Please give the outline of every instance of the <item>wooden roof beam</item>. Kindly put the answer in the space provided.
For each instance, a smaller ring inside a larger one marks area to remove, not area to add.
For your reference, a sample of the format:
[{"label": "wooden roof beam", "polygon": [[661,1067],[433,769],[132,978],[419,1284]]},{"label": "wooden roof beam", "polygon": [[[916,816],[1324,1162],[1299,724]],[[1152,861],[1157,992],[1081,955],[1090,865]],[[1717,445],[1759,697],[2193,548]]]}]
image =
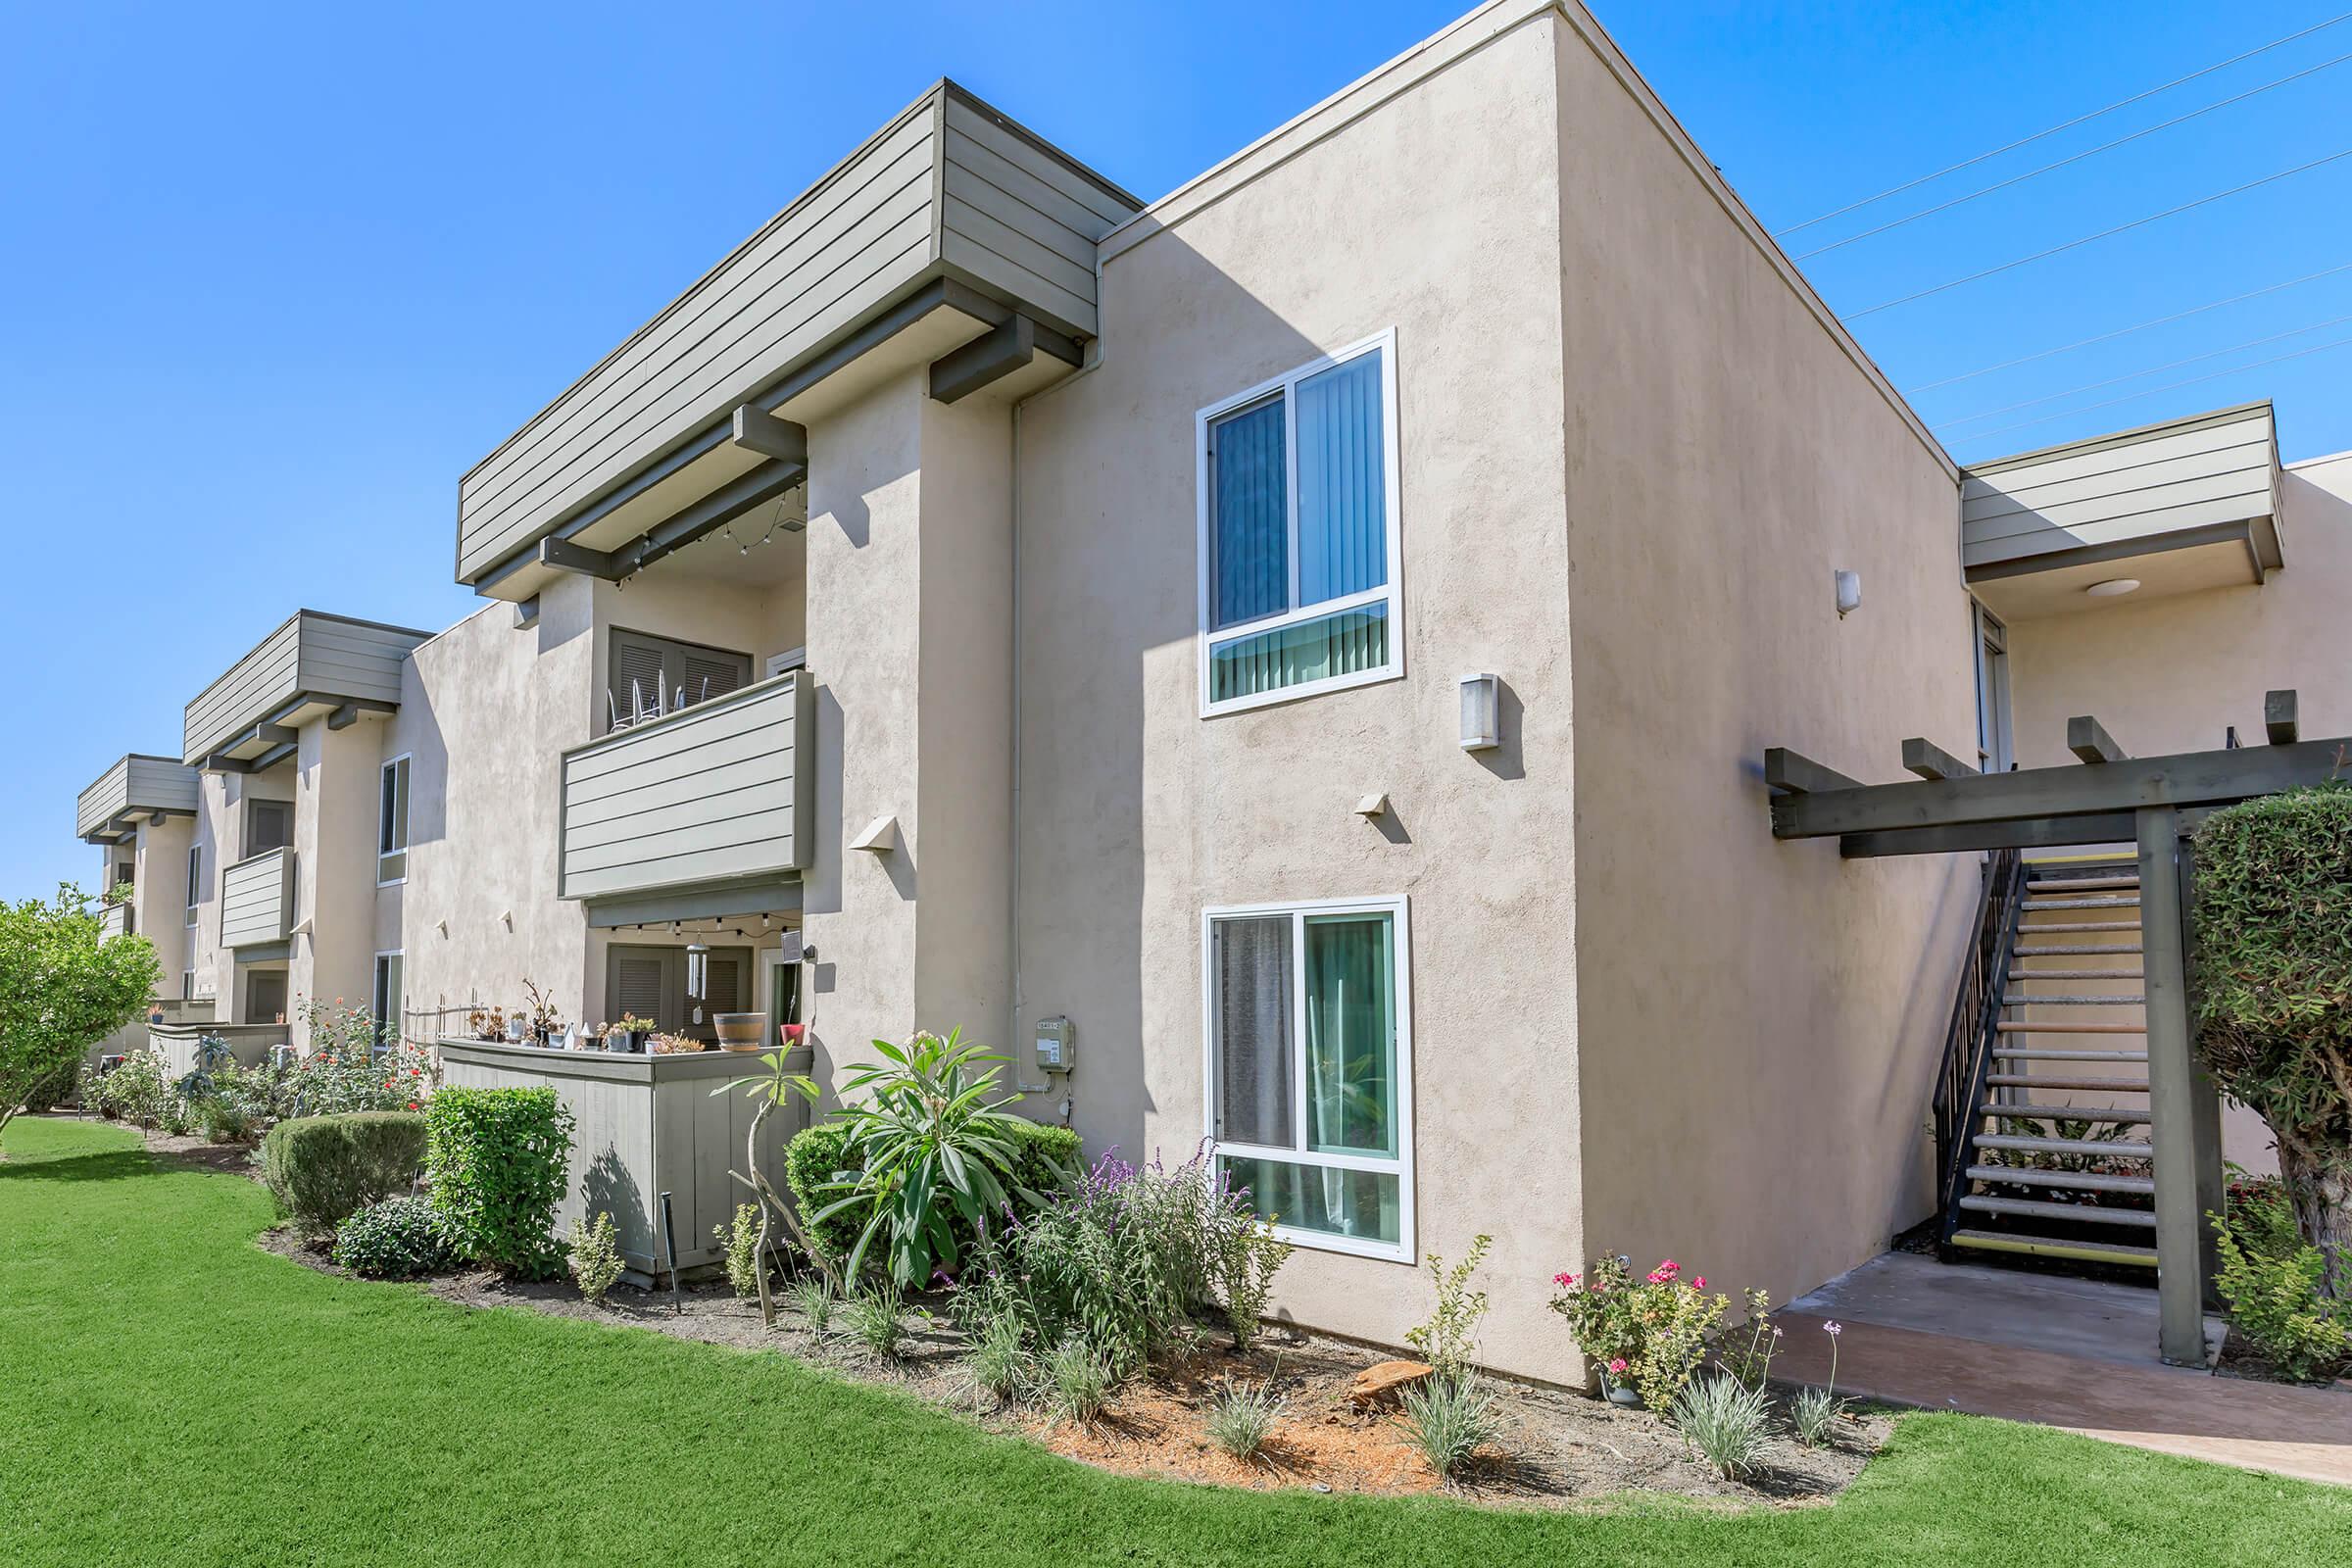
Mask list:
[{"label": "wooden roof beam", "polygon": [[1903,740],[1901,749],[1903,768],[1922,778],[1932,780],[1975,776],[1979,770],[1961,761],[1924,738],[1915,737]]},{"label": "wooden roof beam", "polygon": [[1785,748],[1768,748],[1765,754],[1764,772],[1766,785],[1791,796],[1862,788],[1858,781]]},{"label": "wooden roof beam", "polygon": [[2083,762],[2097,764],[2110,763],[2127,760],[2127,755],[2113,740],[2092,715],[2077,715],[2068,720],[2067,743],[2070,750]]},{"label": "wooden roof beam", "polygon": [[2291,745],[2296,743],[2299,734],[2297,694],[2294,689],[2278,689],[2265,693],[2265,723],[2269,743],[2274,746]]}]

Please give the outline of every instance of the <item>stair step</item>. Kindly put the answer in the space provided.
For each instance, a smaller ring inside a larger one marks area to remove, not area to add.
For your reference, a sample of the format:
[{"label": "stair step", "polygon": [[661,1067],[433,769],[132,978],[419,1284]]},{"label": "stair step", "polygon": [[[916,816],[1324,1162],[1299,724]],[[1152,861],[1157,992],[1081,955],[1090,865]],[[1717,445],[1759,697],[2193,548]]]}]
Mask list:
[{"label": "stair step", "polygon": [[2017,1048],[2002,1048],[1990,1053],[1997,1059],[2020,1060],[2064,1060],[2086,1061],[2146,1062],[2149,1055],[2144,1052]]},{"label": "stair step", "polygon": [[1952,1245],[1985,1250],[2008,1251],[2032,1255],[2151,1267],[2157,1266],[2157,1250],[2121,1244],[2082,1242],[1960,1229],[1950,1239]]},{"label": "stair step", "polygon": [[[2124,921],[2055,922],[2030,924],[2023,927],[2022,934],[2034,936],[2066,933],[2121,932],[2139,932],[2142,924],[2136,920]],[[2137,951],[2120,946],[2101,950],[2117,952]]]},{"label": "stair step", "polygon": [[2045,970],[2012,969],[2007,973],[2010,982],[2072,980],[2144,980],[2144,970],[2134,969],[2050,969]]},{"label": "stair step", "polygon": [[2152,1146],[2149,1142],[2123,1140],[2098,1141],[2006,1134],[1979,1134],[1972,1135],[1971,1142],[1974,1147],[2017,1152],[2038,1152],[2058,1154],[2094,1153],[2101,1157],[2124,1159],[2152,1159]]},{"label": "stair step", "polygon": [[2156,1217],[2152,1210],[2122,1208],[2101,1208],[2095,1205],[1996,1198],[1969,1194],[1960,1200],[1958,1207],[1968,1211],[2047,1219],[2072,1220],[2147,1229],[2155,1228]]},{"label": "stair step", "polygon": [[2139,907],[2141,903],[2139,897],[2112,896],[2070,898],[2029,897],[2023,901],[2022,906],[2026,911]]},{"label": "stair step", "polygon": [[1996,1024],[1996,1031],[2006,1034],[2147,1034],[2146,1024],[2093,1023],[2033,1023],[2002,1020]]},{"label": "stair step", "polygon": [[2049,1120],[2061,1118],[2098,1123],[2152,1123],[2152,1113],[2146,1108],[2137,1109],[2109,1105],[2070,1105],[2018,1102],[2013,1103],[1987,1101],[1979,1105],[1977,1114],[2022,1120]]},{"label": "stair step", "polygon": [[2140,886],[2137,874],[2125,875],[2095,876],[2030,880],[2028,884],[2028,893],[2066,892],[2083,892],[2096,890],[2136,889]]},{"label": "stair step", "polygon": [[2146,1082],[2088,1077],[2047,1076],[2029,1074],[1996,1073],[1987,1076],[1986,1084],[1996,1087],[2059,1089],[2073,1091],[2098,1091],[2109,1090],[2120,1093],[2147,1094],[2151,1086]]},{"label": "stair step", "polygon": [[2127,956],[2142,953],[2142,947],[2139,943],[2107,945],[2089,944],[2021,945],[2012,949],[2013,956]]},{"label": "stair step", "polygon": [[2003,1006],[2050,1005],[2144,1005],[2144,996],[2137,994],[2124,994],[2101,996],[2072,995],[2031,995],[2020,993],[2005,993],[2002,1000]]},{"label": "stair step", "polygon": [[2102,1173],[2046,1171],[2030,1168],[1993,1165],[1971,1165],[1966,1172],[1968,1180],[2011,1185],[2121,1193],[2153,1197],[2155,1189],[2154,1179]]}]

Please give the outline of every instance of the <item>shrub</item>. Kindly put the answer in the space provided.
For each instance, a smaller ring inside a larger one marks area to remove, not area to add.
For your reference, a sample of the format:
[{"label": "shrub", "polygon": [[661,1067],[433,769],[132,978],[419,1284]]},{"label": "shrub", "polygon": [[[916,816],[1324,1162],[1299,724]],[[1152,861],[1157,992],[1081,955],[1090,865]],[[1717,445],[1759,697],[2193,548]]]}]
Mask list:
[{"label": "shrub", "polygon": [[796,1277],[786,1285],[785,1295],[792,1307],[799,1312],[812,1337],[821,1341],[827,1332],[835,1298],[832,1289],[823,1276],[818,1274],[805,1274]]},{"label": "shrub", "polygon": [[129,1054],[113,1071],[96,1080],[89,1097],[90,1106],[107,1119],[122,1119],[150,1129],[162,1122],[173,1099],[166,1057],[158,1047],[144,1051]]},{"label": "shrub", "polygon": [[2325,1379],[2352,1353],[2352,1311],[2324,1296],[2326,1262],[2320,1250],[2302,1242],[2289,1220],[2281,1220],[2282,1195],[2234,1202],[2228,1214],[2213,1214],[2221,1264],[2216,1283],[2237,1332],[2257,1354],[2277,1370],[2296,1380]]},{"label": "shrub", "polygon": [[1745,1387],[1761,1389],[1769,1382],[1771,1364],[1785,1337],[1779,1327],[1770,1321],[1770,1295],[1760,1288],[1751,1287],[1742,1293],[1746,1310],[1745,1337],[1729,1337],[1717,1349],[1718,1364]]},{"label": "shrub", "polygon": [[1474,1352],[1478,1326],[1489,1308],[1486,1293],[1469,1291],[1468,1286],[1491,1247],[1492,1237],[1482,1234],[1474,1238],[1466,1255],[1449,1271],[1438,1253],[1430,1252],[1427,1266],[1438,1296],[1432,1318],[1405,1331],[1406,1341],[1436,1372],[1449,1377],[1467,1370]]},{"label": "shrub", "polygon": [[906,1331],[897,1296],[884,1292],[855,1294],[843,1302],[843,1311],[852,1336],[872,1354],[883,1360],[897,1360],[903,1351]]},{"label": "shrub", "polygon": [[1760,1463],[1767,1445],[1768,1401],[1762,1389],[1749,1389],[1728,1374],[1714,1374],[1682,1390],[1670,1409],[1688,1446],[1695,1449],[1723,1478],[1737,1480],[1753,1473]]},{"label": "shrub", "polygon": [[1827,1439],[1845,1404],[1827,1388],[1807,1387],[1799,1391],[1790,1404],[1790,1421],[1801,1443],[1808,1447],[1821,1446]]},{"label": "shrub", "polygon": [[1670,1409],[1704,1356],[1707,1340],[1730,1304],[1721,1294],[1706,1294],[1704,1277],[1685,1281],[1680,1263],[1665,1258],[1639,1283],[1633,1280],[1626,1256],[1606,1255],[1581,1277],[1570,1272],[1554,1276],[1562,1291],[1548,1304],[1568,1321],[1576,1345],[1591,1362],[1609,1367],[1638,1390],[1644,1403],[1657,1410]]},{"label": "shrub", "polygon": [[553,1234],[554,1212],[567,1191],[572,1116],[552,1088],[448,1089],[431,1098],[424,1119],[429,1133],[424,1157],[435,1203],[452,1222],[466,1255],[508,1274],[545,1278],[560,1265]]},{"label": "shrub", "polygon": [[1494,1396],[1467,1368],[1432,1377],[1402,1393],[1400,1417],[1411,1445],[1440,1477],[1449,1480],[1459,1475],[1471,1462],[1477,1449],[1497,1440],[1501,1429]]},{"label": "shrub", "polygon": [[991,1396],[1000,1403],[1011,1403],[1019,1398],[1032,1376],[1032,1367],[1020,1322],[1007,1314],[985,1319],[975,1331],[968,1369],[975,1392]]},{"label": "shrub", "polygon": [[1226,1377],[1211,1396],[1205,1421],[1206,1435],[1217,1447],[1237,1460],[1249,1460],[1260,1452],[1284,1410],[1286,1401],[1275,1393],[1271,1378],[1248,1388]]},{"label": "shrub", "polygon": [[434,1089],[434,1066],[426,1052],[402,1042],[380,1025],[367,1009],[310,1002],[303,1009],[312,1049],[293,1065],[285,1088],[296,1111],[307,1116],[358,1110],[416,1110],[422,1108]]},{"label": "shrub", "polygon": [[1072,1334],[1055,1345],[1045,1360],[1041,1373],[1050,1405],[1055,1416],[1084,1424],[1093,1422],[1103,1412],[1117,1379],[1110,1361],[1081,1334]]},{"label": "shrub", "polygon": [[459,1255],[447,1224],[427,1200],[406,1196],[388,1199],[353,1213],[338,1227],[331,1254],[335,1262],[363,1276],[400,1278],[438,1272],[457,1263]]},{"label": "shrub", "polygon": [[1272,1226],[1235,1208],[1207,1228],[1209,1261],[1237,1352],[1247,1353],[1253,1342],[1271,1292],[1273,1277],[1295,1249],[1275,1233]]},{"label": "shrub", "polygon": [[763,1262],[759,1253],[760,1214],[758,1204],[739,1204],[730,1223],[713,1227],[713,1238],[722,1253],[731,1290],[738,1298],[750,1299],[759,1298]]},{"label": "shrub", "polygon": [[327,1236],[358,1209],[407,1191],[415,1182],[426,1150],[425,1119],[409,1112],[361,1112],[344,1115],[300,1117],[277,1123],[263,1141],[262,1161],[265,1180],[282,1211],[306,1236]]},{"label": "shrub", "polygon": [[2257,1110],[2276,1138],[2281,1172],[2302,1239],[2322,1252],[2322,1295],[2352,1302],[2352,1076],[2344,1067],[2352,1057],[2352,787],[2334,783],[2238,803],[2211,813],[2197,828],[2191,990],[2199,1054],[2222,1092]]},{"label": "shrub", "polygon": [[610,1212],[600,1211],[592,1225],[574,1219],[568,1250],[569,1269],[584,1298],[592,1303],[602,1302],[626,1266],[617,1246],[615,1226]]},{"label": "shrub", "polygon": [[[804,1215],[824,1217],[808,1226],[816,1245],[836,1261],[846,1259],[856,1248],[864,1222],[853,1209],[823,1214],[840,1203],[843,1181],[856,1182],[860,1169],[858,1152],[848,1148],[851,1128],[847,1121],[836,1120],[815,1124],[796,1135],[786,1149],[785,1179]],[[997,1130],[1016,1148],[1012,1187],[1047,1195],[1064,1186],[1077,1163],[1081,1147],[1078,1135],[1068,1128],[1041,1124],[1006,1113]],[[959,1258],[977,1243],[979,1226],[952,1213],[946,1222]],[[860,1266],[871,1266],[878,1259],[866,1259]]]},{"label": "shrub", "polygon": [[879,1242],[891,1279],[900,1289],[919,1288],[941,1273],[955,1274],[964,1251],[954,1220],[971,1236],[984,1215],[998,1214],[1016,1197],[1029,1207],[1042,1200],[1037,1190],[1025,1187],[1016,1174],[1021,1123],[1001,1109],[1020,1097],[996,1095],[1004,1058],[984,1052],[953,1030],[946,1038],[919,1032],[903,1047],[878,1039],[871,1046],[883,1060],[850,1066],[843,1079],[844,1097],[863,1093],[865,1099],[846,1104],[839,1119],[848,1129],[841,1155],[845,1170],[824,1185],[830,1200],[810,1215],[812,1225],[839,1215],[855,1215],[860,1227],[843,1267],[854,1278]]},{"label": "shrub", "polygon": [[50,1110],[74,1095],[83,1063],[70,1059],[62,1061],[47,1076],[33,1080],[24,1092],[23,1101],[25,1111],[38,1114]]}]

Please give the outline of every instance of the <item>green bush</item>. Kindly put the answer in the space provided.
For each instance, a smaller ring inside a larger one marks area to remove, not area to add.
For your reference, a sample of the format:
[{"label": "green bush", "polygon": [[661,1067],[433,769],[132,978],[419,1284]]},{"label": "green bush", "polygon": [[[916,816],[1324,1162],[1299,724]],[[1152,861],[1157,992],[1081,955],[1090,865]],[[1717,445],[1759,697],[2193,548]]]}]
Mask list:
[{"label": "green bush", "polygon": [[2242,1181],[2232,1186],[2227,1214],[2214,1214],[2221,1267],[2216,1282],[2236,1331],[2250,1348],[2276,1370],[2297,1380],[2324,1379],[2352,1356],[2352,1314],[2322,1294],[2327,1262],[2321,1250],[2300,1240],[2292,1211],[2278,1182]]},{"label": "green bush", "polygon": [[426,1199],[403,1196],[389,1199],[355,1212],[339,1225],[330,1254],[336,1263],[366,1277],[403,1278],[442,1271],[458,1261],[458,1252],[446,1222]]},{"label": "green bush", "polygon": [[552,1088],[444,1089],[427,1102],[425,1164],[434,1202],[451,1224],[466,1256],[508,1273],[528,1277],[547,1277],[561,1270],[564,1256],[554,1239],[554,1212],[567,1190],[572,1116]]},{"label": "green bush", "polygon": [[[857,1172],[845,1162],[844,1149],[852,1132],[849,1122],[837,1120],[812,1125],[793,1138],[786,1151],[786,1180],[804,1215],[812,1216],[839,1202],[843,1191],[832,1184]],[[1075,1131],[1007,1115],[1001,1129],[1015,1143],[1014,1183],[1044,1194],[1060,1189],[1079,1158],[1082,1141]],[[863,1227],[863,1213],[854,1208],[830,1215],[810,1229],[814,1240],[837,1263],[848,1259]],[[959,1257],[978,1240],[972,1227],[955,1215],[949,1224]],[[878,1267],[883,1259],[871,1249],[864,1267]]]},{"label": "green bush", "polygon": [[295,1118],[277,1123],[265,1138],[262,1150],[263,1177],[283,1212],[308,1236],[327,1236],[359,1209],[409,1190],[418,1173],[426,1148],[425,1119],[412,1112],[376,1112]]},{"label": "green bush", "polygon": [[82,1063],[74,1060],[65,1060],[45,1077],[34,1081],[24,1093],[24,1105],[27,1112],[37,1114],[50,1110],[74,1094]]},{"label": "green bush", "polygon": [[2195,831],[2193,992],[2198,1053],[2222,1091],[2260,1113],[2277,1141],[2281,1171],[2302,1238],[2322,1251],[2322,1294],[2352,1302],[2352,1077],[2343,1067],[2352,1056],[2352,787],[2337,783],[2247,801],[2211,813]]}]

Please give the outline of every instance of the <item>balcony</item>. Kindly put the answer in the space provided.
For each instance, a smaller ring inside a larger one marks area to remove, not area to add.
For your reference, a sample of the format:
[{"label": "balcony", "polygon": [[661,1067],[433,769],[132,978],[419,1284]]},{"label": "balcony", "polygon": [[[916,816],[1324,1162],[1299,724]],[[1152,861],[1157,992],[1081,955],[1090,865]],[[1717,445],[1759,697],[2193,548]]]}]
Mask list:
[{"label": "balcony", "polygon": [[182,763],[217,771],[258,771],[292,754],[296,724],[323,715],[333,728],[344,728],[365,713],[383,714],[399,706],[401,662],[429,633],[304,610],[297,612],[185,706]]},{"label": "balcony", "polygon": [[[230,864],[221,874],[220,946],[240,950],[287,942],[290,934],[295,898],[296,856],[291,850],[280,848]],[[240,953],[240,958],[249,960],[256,956]]]},{"label": "balcony", "polygon": [[175,759],[129,753],[79,794],[76,808],[76,835],[91,844],[116,844],[130,838],[141,821],[159,825],[171,815],[193,816],[198,807],[198,774]]},{"label": "balcony", "polygon": [[1962,476],[1962,550],[1967,582],[1987,607],[2010,619],[2095,608],[2106,604],[2233,585],[2260,586],[2283,561],[2278,517],[2281,477],[2270,403],[2231,408],[1973,466]]},{"label": "balcony", "polygon": [[561,898],[588,901],[592,923],[615,923],[619,913],[642,919],[671,919],[797,906],[797,874],[809,863],[813,774],[811,753],[813,686],[806,671],[795,670],[605,737],[562,755]]},{"label": "balcony", "polygon": [[906,370],[931,366],[932,395],[950,402],[994,383],[996,396],[1020,396],[1076,368],[1080,343],[1097,334],[1096,244],[1142,203],[952,83],[943,81],[883,127],[467,472],[460,483],[456,562],[458,580],[495,597],[527,600],[559,569],[618,575],[792,489],[806,474],[806,445],[795,426]]},{"label": "balcony", "polygon": [[135,919],[131,903],[126,901],[103,906],[99,912],[102,941],[121,936],[135,934]]}]

